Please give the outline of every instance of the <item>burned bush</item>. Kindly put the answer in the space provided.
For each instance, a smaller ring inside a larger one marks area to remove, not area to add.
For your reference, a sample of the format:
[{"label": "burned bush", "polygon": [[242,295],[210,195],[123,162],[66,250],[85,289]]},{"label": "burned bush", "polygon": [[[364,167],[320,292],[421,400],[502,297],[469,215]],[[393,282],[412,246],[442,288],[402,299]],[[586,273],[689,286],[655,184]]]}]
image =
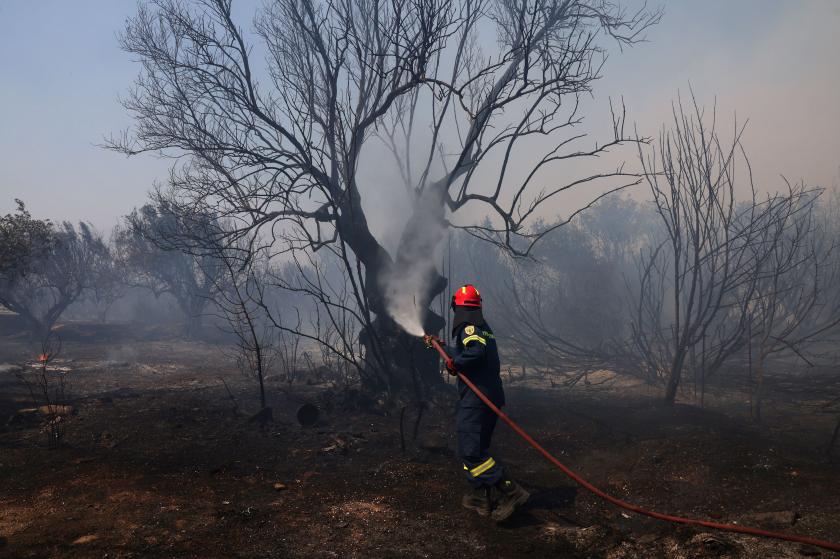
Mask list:
[{"label": "burned bush", "polygon": [[106,268],[111,257],[110,251],[100,236],[84,223],[79,223],[78,229],[66,221],[57,227],[48,221],[33,220],[20,202],[18,214],[4,216],[1,227],[3,238],[4,273],[0,279],[0,304],[19,315],[33,336],[40,340],[46,337],[52,327],[66,309],[86,291],[92,289],[99,283],[102,270]]}]

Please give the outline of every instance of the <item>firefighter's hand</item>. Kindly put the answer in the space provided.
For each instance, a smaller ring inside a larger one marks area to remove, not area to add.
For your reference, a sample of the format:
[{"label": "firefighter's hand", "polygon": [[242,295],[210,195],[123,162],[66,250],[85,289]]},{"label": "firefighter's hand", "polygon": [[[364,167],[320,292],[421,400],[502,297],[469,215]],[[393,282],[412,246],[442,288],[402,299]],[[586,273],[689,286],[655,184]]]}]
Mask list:
[{"label": "firefighter's hand", "polygon": [[450,358],[445,361],[446,370],[450,375],[455,376],[457,375],[457,370],[455,367],[454,361]]},{"label": "firefighter's hand", "polygon": [[423,338],[424,343],[428,349],[433,347],[433,341],[437,341],[440,345],[441,341],[437,336],[431,335],[424,335]]}]

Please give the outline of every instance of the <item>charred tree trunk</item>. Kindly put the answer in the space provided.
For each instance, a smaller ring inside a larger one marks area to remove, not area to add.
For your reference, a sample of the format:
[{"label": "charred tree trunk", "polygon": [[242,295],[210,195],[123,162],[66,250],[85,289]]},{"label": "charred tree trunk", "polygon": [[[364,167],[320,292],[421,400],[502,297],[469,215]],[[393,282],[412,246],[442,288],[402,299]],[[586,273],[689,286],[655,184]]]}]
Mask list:
[{"label": "charred tree trunk", "polygon": [[256,351],[257,355],[257,373],[259,384],[261,409],[266,409],[266,398],[264,382],[264,373],[263,369],[262,358],[258,347]]},{"label": "charred tree trunk", "polygon": [[707,366],[706,357],[706,338],[705,333],[702,339],[701,373],[701,398],[700,400],[701,408],[703,408],[705,403],[706,383],[706,370]]},{"label": "charred tree trunk", "polygon": [[664,401],[665,405],[670,406],[674,404],[681,378],[681,375],[685,358],[685,351],[679,350],[676,355],[673,362],[671,368],[666,386]]},{"label": "charred tree trunk", "polygon": [[765,356],[762,350],[759,354],[755,364],[754,375],[754,388],[752,400],[752,406],[751,413],[753,420],[760,422],[762,419],[762,409],[764,390],[764,378]]},{"label": "charred tree trunk", "polygon": [[[374,391],[413,392],[420,400],[428,388],[441,385],[443,381],[439,368],[436,354],[427,350],[419,337],[409,335],[389,317],[385,295],[388,278],[399,278],[399,270],[411,269],[411,255],[420,256],[417,245],[410,239],[424,217],[419,211],[415,212],[405,229],[395,262],[370,231],[367,221],[362,211],[360,199],[355,195],[349,212],[343,212],[338,224],[341,236],[364,267],[365,284],[363,288],[363,295],[371,313],[375,316],[361,333],[360,340],[365,349],[368,366],[380,369],[379,374],[365,376],[368,386],[362,387]],[[431,301],[446,287],[446,281],[432,268],[426,283],[428,287],[417,303],[424,311],[423,329],[429,333],[438,333],[445,321],[430,309]],[[440,238],[431,245],[422,247],[428,251],[428,262],[432,262],[431,254]],[[441,200],[439,212],[444,212]]]}]

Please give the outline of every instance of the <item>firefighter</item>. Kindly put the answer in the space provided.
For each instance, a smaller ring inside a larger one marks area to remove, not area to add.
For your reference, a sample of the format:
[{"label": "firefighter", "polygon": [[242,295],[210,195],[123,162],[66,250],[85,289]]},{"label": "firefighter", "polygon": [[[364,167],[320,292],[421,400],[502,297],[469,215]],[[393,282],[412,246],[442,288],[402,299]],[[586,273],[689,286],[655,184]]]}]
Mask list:
[{"label": "firefighter", "polygon": [[[529,498],[529,493],[506,475],[502,466],[489,451],[492,436],[497,420],[496,414],[471,390],[459,378],[458,382],[459,400],[457,405],[456,422],[458,453],[463,463],[464,474],[474,490],[462,498],[462,506],[499,521],[505,520]],[[447,347],[447,352],[451,357],[451,363],[446,363],[450,374],[463,373],[498,407],[504,406],[505,398],[500,375],[500,363],[495,336],[483,317],[480,293],[474,286],[467,284],[457,290],[453,296],[451,305],[454,315],[452,334],[454,346]]]}]

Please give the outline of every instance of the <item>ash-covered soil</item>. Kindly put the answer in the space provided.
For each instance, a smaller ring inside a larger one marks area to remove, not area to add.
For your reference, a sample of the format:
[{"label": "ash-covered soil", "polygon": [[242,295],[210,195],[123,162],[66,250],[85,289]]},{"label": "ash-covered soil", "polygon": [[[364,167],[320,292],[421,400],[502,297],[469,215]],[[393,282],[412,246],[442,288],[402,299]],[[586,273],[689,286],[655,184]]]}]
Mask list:
[{"label": "ash-covered soil", "polygon": [[[42,414],[17,412],[33,404],[13,367],[34,356],[32,348],[15,336],[0,337],[0,370],[0,557],[476,557],[738,558],[834,556],[829,552],[804,545],[680,527],[625,513],[579,489],[500,423],[494,442],[496,454],[533,495],[529,505],[509,521],[498,525],[459,506],[466,486],[454,450],[454,393],[429,404],[413,437],[418,408],[368,411],[334,381],[302,376],[290,385],[277,376],[267,383],[275,421],[261,426],[249,416],[258,409],[256,383],[241,374],[214,344],[181,341],[154,332],[68,325],[61,356],[53,365],[67,368],[68,389],[75,414],[64,417],[66,434],[59,448],[48,447]],[[835,417],[820,407],[840,392],[836,374],[814,372],[809,391],[787,380],[774,383],[763,425],[749,421],[747,396],[733,387],[711,387],[705,410],[694,404],[692,393],[672,409],[657,406],[655,391],[603,372],[571,388],[553,387],[538,376],[508,379],[508,413],[557,456],[592,482],[623,499],[661,511],[840,540],[840,466],[825,456]],[[298,424],[294,414],[303,401],[317,403],[322,413],[318,424],[307,429]],[[238,413],[221,379],[225,380],[239,407]]]}]

